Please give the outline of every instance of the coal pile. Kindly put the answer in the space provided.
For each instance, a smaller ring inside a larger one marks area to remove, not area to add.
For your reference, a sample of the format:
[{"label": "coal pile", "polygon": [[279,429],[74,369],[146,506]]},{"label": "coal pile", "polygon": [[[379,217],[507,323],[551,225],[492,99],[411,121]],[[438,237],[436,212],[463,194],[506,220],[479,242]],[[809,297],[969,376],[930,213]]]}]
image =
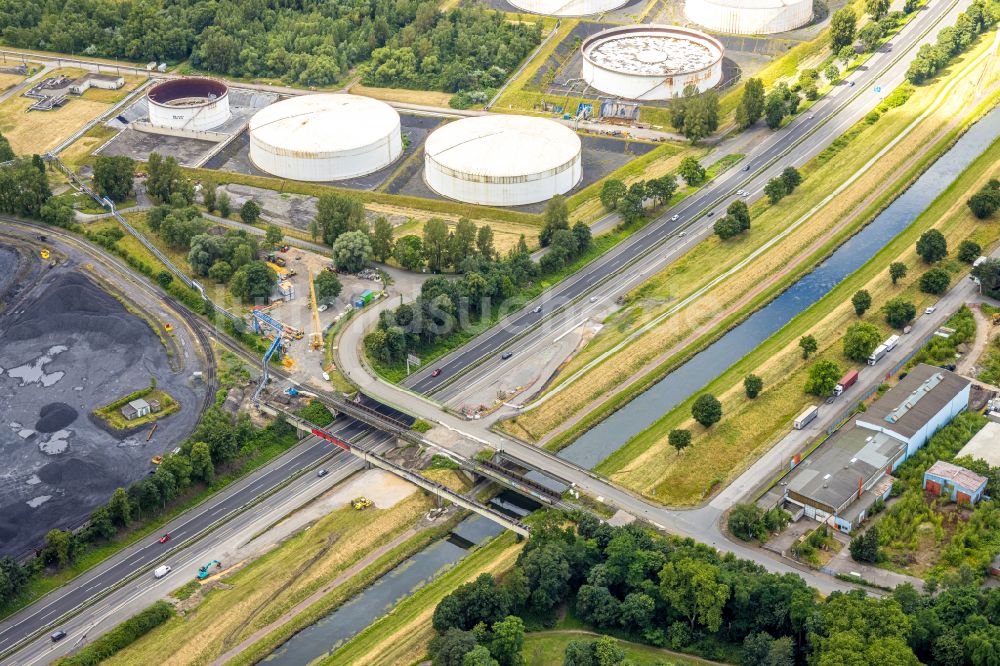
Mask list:
[{"label": "coal pile", "polygon": [[52,433],[62,429],[73,423],[78,416],[78,411],[66,403],[58,402],[53,402],[42,407],[39,412],[39,418],[35,425],[35,430],[44,433]]}]

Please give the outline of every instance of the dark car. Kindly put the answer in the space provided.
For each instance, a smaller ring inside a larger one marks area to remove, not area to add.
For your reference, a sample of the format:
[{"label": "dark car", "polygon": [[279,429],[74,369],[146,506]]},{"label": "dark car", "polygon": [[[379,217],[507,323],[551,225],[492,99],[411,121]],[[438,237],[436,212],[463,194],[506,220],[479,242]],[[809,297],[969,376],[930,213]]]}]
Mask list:
[{"label": "dark car", "polygon": [[501,354],[501,358],[502,360],[506,360],[512,357],[513,356],[513,352],[508,351]]},{"label": "dark car", "polygon": [[66,632],[60,629],[53,633],[50,637],[53,642],[57,642],[61,640],[67,636]]},{"label": "dark car", "polygon": [[438,369],[433,370],[431,374],[432,377],[437,377],[442,373],[442,369],[440,368],[436,368]]}]

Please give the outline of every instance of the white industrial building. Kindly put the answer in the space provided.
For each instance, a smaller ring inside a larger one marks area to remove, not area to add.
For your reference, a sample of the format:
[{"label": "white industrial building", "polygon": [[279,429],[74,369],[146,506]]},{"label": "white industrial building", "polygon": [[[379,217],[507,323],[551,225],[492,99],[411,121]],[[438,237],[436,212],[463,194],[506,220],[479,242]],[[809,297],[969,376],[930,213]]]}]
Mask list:
[{"label": "white industrial building", "polygon": [[576,133],[567,127],[549,119],[512,115],[490,115],[457,120],[434,131],[426,140],[424,178],[429,188],[446,197],[469,203],[494,206],[513,206],[542,202],[572,189],[582,178],[581,142]]},{"label": "white industrial building", "polygon": [[381,101],[351,94],[313,94],[293,97],[266,107],[254,115],[249,124],[249,156],[255,166],[276,176],[297,180],[318,182],[340,180],[365,175],[379,170],[399,158],[403,151],[400,117],[396,110]]},{"label": "white industrial building", "polygon": [[788,31],[802,26],[810,22],[813,16],[813,0],[685,0],[685,15],[691,21],[712,31],[733,34],[770,34]]},{"label": "white industrial building", "polygon": [[149,119],[150,124],[162,128],[192,131],[206,131],[211,130],[225,123],[230,117],[228,88],[223,82],[214,79],[198,77],[187,78],[169,79],[155,85],[147,95]]},{"label": "white industrial building", "polygon": [[716,39],[698,30],[674,26],[657,25],[615,27],[599,32],[585,40],[582,45],[582,78],[590,85],[600,91],[623,98],[638,100],[664,100],[681,95],[686,87],[692,85],[702,93],[718,85],[722,78],[723,45]]},{"label": "white industrial building", "polygon": [[563,17],[588,16],[614,10],[627,4],[628,0],[509,0],[510,4],[519,9],[531,13]]}]

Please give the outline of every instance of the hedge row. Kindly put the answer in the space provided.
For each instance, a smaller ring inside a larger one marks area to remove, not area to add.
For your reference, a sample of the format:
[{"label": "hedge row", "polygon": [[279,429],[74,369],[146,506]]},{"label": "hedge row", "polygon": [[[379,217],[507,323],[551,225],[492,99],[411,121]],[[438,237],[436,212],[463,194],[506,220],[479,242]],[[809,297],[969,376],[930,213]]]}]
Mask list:
[{"label": "hedge row", "polygon": [[76,654],[62,658],[55,662],[55,666],[95,666],[127,647],[152,630],[169,620],[174,614],[174,607],[162,599],[116,627]]}]

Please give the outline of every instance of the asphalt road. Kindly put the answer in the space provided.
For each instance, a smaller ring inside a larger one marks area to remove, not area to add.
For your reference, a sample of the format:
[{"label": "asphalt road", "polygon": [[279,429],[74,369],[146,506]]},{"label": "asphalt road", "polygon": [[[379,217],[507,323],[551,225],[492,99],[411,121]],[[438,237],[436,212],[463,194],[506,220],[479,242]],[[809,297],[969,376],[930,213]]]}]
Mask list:
[{"label": "asphalt road", "polygon": [[[953,2],[939,0],[927,6],[909,26],[841,84],[785,128],[766,137],[743,161],[600,257],[457,350],[410,376],[403,385],[445,403],[510,371],[507,367],[516,360],[503,361],[499,356],[504,350],[520,355],[550,343],[594,315],[611,308],[618,297],[677,259],[693,244],[711,233],[711,226],[729,203],[738,199],[735,192],[740,189],[749,191],[748,202],[761,197],[765,183],[788,166],[802,166],[868,113],[887,94],[903,81],[911,58],[899,56],[913,52],[922,43],[935,40],[935,25],[945,16],[953,17],[968,5],[968,0]],[[430,376],[434,369],[441,369],[439,377]]]}]

